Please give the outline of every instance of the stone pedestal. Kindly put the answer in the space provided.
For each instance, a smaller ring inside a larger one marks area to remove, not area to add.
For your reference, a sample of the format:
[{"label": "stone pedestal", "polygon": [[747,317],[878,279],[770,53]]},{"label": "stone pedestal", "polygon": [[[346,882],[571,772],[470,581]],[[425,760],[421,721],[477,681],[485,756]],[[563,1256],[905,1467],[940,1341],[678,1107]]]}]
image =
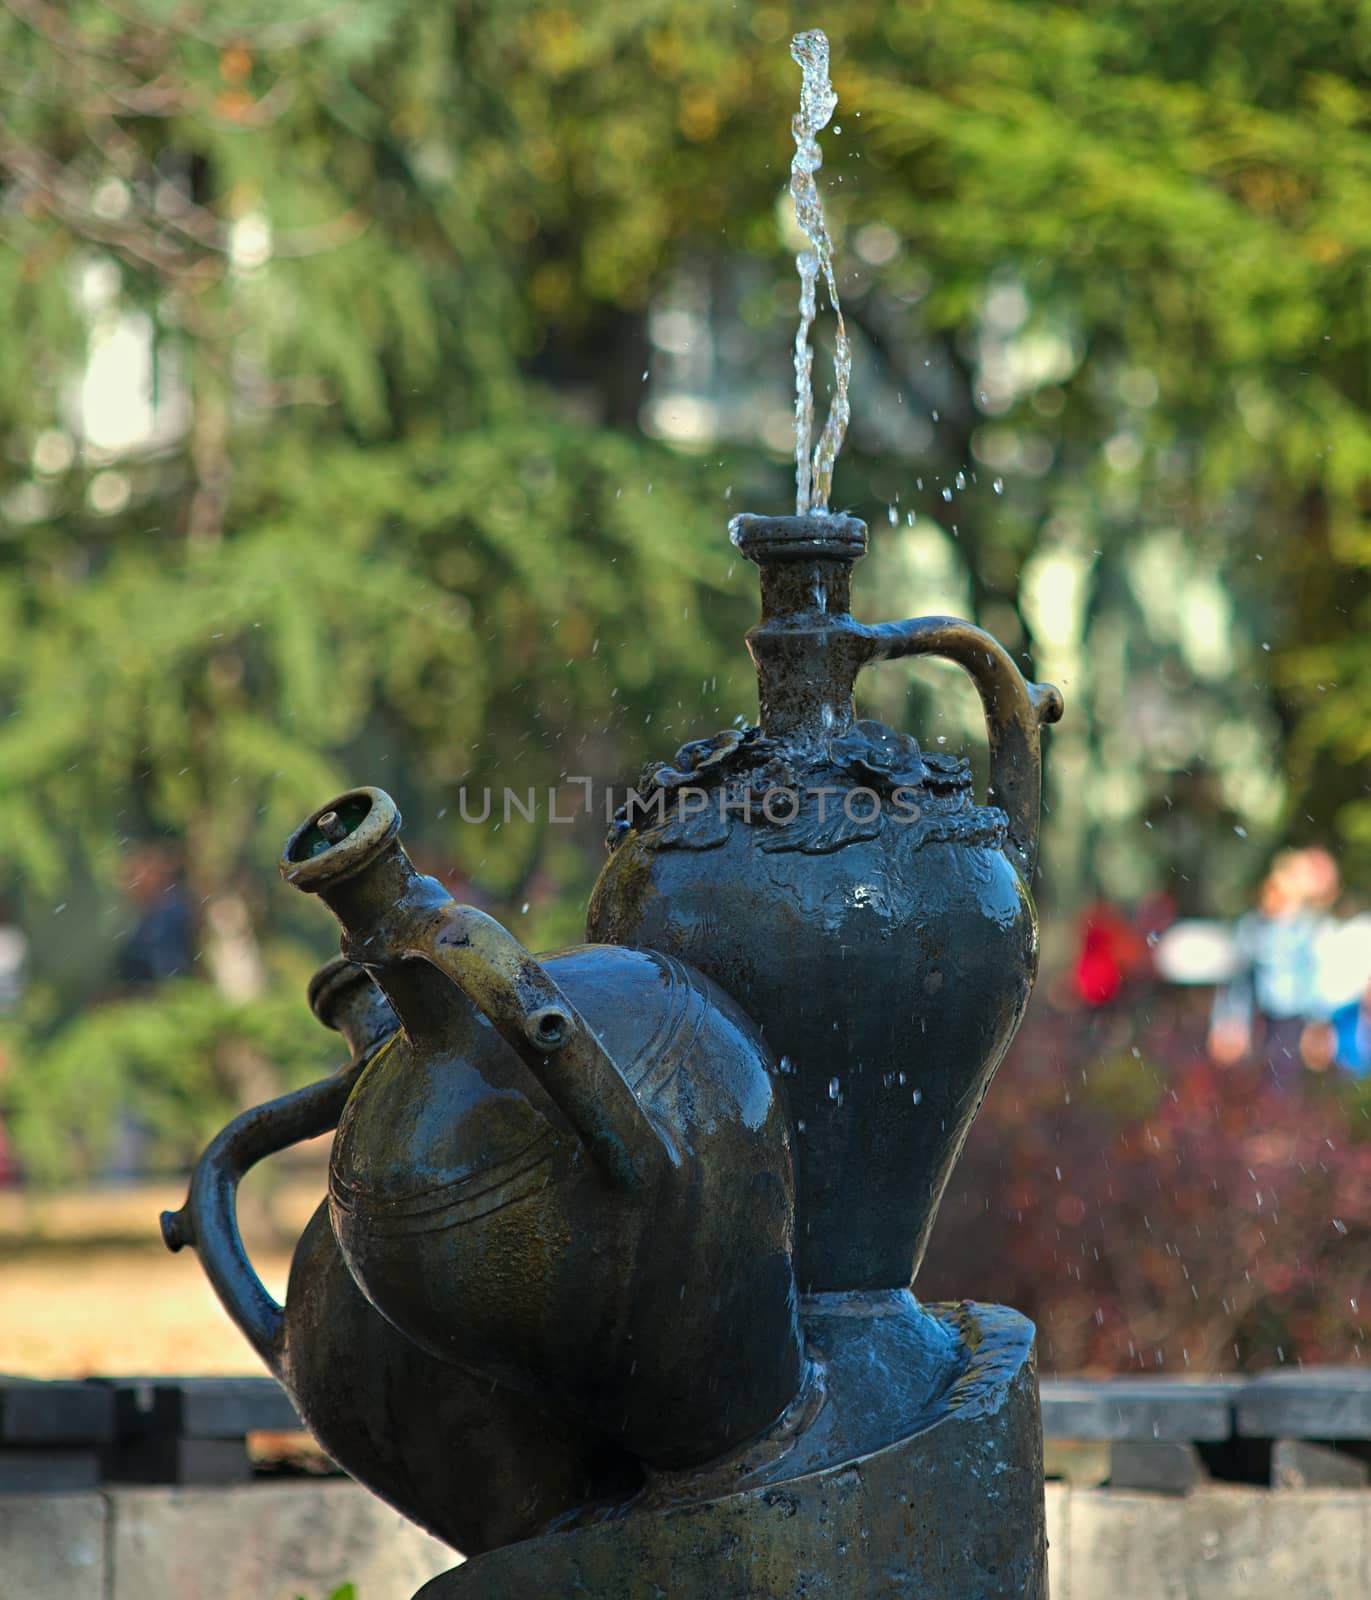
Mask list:
[{"label": "stone pedestal", "polygon": [[846,1600],[1047,1600],[1041,1425],[1030,1322],[1006,1308],[968,1304],[920,1308],[910,1295],[811,1296],[804,1314],[812,1381],[779,1430],[743,1455],[702,1473],[657,1476],[637,1500],[603,1519],[492,1551],[430,1581],[414,1600],[516,1600],[593,1595],[602,1600],[668,1595],[674,1600],[791,1600],[798,1595]]}]

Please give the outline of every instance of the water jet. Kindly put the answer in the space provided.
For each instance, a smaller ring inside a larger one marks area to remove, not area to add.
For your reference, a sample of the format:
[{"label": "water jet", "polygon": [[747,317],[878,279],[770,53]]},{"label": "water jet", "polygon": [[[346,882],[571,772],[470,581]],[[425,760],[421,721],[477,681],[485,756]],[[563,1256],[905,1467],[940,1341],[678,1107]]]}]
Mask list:
[{"label": "water jet", "polygon": [[[326,904],[342,928],[342,957],[315,980],[314,1007],[353,1047],[343,1074],[235,1120],[199,1161],[185,1208],[163,1222],[169,1245],[194,1244],[220,1297],[341,1465],[469,1557],[420,1591],[424,1600],[529,1596],[935,1596],[945,1600],[1046,1600],[1041,1436],[1031,1324],[1001,1306],[919,1304],[912,1288],[942,1193],[977,1109],[1021,1019],[1037,968],[1037,924],[1030,889],[1037,858],[1042,727],[1062,715],[1058,691],[1029,682],[990,634],[952,617],[869,624],[851,615],[851,570],[867,549],[866,525],[827,506],[846,415],[850,359],[814,171],[833,106],[826,39],[815,31],[793,43],[804,77],[791,187],[809,247],[800,257],[795,516],[739,515],[730,534],[760,575],[761,619],[746,637],[758,679],[758,724],[693,740],[662,762],[616,823],[587,914],[587,945],[535,958],[494,921],[414,871],[399,840],[400,813],[379,789],[355,789],[314,810],[285,845],[282,875]],[[285,1309],[269,1299],[245,1257],[232,1212],[237,1178],[265,1153],[335,1127],[328,1196],[300,1244]],[[857,675],[880,662],[929,654],[957,662],[981,696],[990,751],[989,793],[976,797],[967,763],[855,713]],[[839,320],[833,403],[813,452],[810,329],[821,276]]]}]

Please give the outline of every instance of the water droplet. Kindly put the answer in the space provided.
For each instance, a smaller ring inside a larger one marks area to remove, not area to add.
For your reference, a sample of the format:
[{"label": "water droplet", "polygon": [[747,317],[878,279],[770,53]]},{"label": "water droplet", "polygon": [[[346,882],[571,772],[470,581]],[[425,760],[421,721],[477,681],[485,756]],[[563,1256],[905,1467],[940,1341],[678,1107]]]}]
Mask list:
[{"label": "water droplet", "polygon": [[953,497],[953,490],[949,487],[944,487],[941,492],[943,500],[950,503]]},{"label": "water droplet", "polygon": [[828,1092],[830,1100],[835,1100],[839,1097],[840,1083],[839,1078],[835,1076],[829,1079]]},{"label": "water droplet", "polygon": [[1247,838],[1247,830],[1241,826],[1235,826],[1233,831],[1239,838]]},{"label": "water droplet", "polygon": [[1338,1233],[1342,1235],[1347,1235],[1348,1231],[1348,1227],[1341,1219],[1333,1218],[1332,1221],[1333,1226]]},{"label": "water droplet", "polygon": [[1004,480],[997,476],[993,481],[992,486],[994,493],[998,495],[1002,494],[1004,489]]},{"label": "water droplet", "polygon": [[793,1075],[795,1070],[792,1059],[787,1055],[783,1055],[778,1064],[778,1070],[783,1075]]},{"label": "water droplet", "polygon": [[888,505],[888,517],[889,523],[893,526],[897,525],[898,521],[898,514],[894,504]]},{"label": "water droplet", "polygon": [[921,1103],[922,1099],[922,1093],[921,1089],[917,1088],[912,1091],[911,1099],[913,1104],[917,1105]]},{"label": "water droplet", "polygon": [[527,914],[530,908],[530,903],[526,901],[520,906],[521,914]]}]

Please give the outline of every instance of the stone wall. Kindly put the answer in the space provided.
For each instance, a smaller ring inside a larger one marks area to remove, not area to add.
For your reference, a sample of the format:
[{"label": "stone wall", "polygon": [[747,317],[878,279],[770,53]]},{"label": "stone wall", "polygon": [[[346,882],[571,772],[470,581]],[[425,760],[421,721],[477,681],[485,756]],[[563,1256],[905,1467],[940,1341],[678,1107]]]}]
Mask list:
[{"label": "stone wall", "polygon": [[407,1600],[423,1582],[454,1565],[455,1554],[353,1483],[339,1479],[256,1484],[214,1489],[120,1487],[75,1494],[0,1495],[0,1600],[299,1600],[326,1600],[343,1582],[354,1582],[359,1600]]},{"label": "stone wall", "polygon": [[1318,1489],[1278,1491],[1226,1485],[1206,1485],[1183,1497],[1047,1484],[1047,1519],[1052,1600],[1364,1600],[1371,1595],[1371,1491]]},{"label": "stone wall", "polygon": [[[116,1379],[41,1384],[0,1378],[0,1600],[325,1600],[345,1581],[355,1584],[358,1600],[405,1600],[457,1557],[343,1477],[264,1475],[252,1440],[289,1440],[299,1419],[272,1379]],[[1045,1381],[1041,1387],[1048,1476],[1047,1515],[1053,1600],[1367,1600],[1371,1592],[1371,1371],[1307,1369],[1259,1376],[1180,1381],[1161,1378]],[[722,1600],[746,1600],[744,1580]]]},{"label": "stone wall", "polygon": [[[340,1583],[354,1582],[359,1600],[407,1600],[424,1581],[455,1563],[453,1554],[350,1482],[270,1482],[221,1489],[113,1488],[78,1494],[0,1495],[0,1600],[298,1600],[324,1600]],[[1050,1484],[1046,1490],[1053,1600],[1365,1600],[1371,1593],[1371,1491],[1319,1489],[1276,1491],[1246,1486],[1206,1485],[1182,1497]],[[722,1600],[746,1600],[743,1587]]]}]

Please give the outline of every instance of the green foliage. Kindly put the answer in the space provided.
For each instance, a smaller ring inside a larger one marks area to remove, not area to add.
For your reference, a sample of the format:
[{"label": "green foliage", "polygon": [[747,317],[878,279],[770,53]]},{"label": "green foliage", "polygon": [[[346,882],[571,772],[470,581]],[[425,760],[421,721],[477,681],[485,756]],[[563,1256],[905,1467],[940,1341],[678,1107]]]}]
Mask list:
[{"label": "green foliage", "polygon": [[248,1005],[229,1002],[203,981],[183,979],[162,984],[153,996],[116,1001],[84,1012],[53,1033],[34,1029],[24,1038],[25,1015],[13,1031],[22,1043],[21,1065],[8,1101],[12,1131],[35,1183],[53,1182],[100,1165],[125,1117],[133,1112],[149,1140],[148,1159],[167,1170],[189,1163],[218,1128],[240,1109],[244,1064],[270,1063],[269,1071],[251,1074],[255,1086],[281,1090],[320,1075],[326,1059],[301,1026],[299,984],[276,986],[267,998]]},{"label": "green foliage", "polygon": [[[292,1078],[317,1049],[297,985],[327,937],[317,913],[269,876],[281,839],[303,811],[348,782],[380,781],[398,795],[417,847],[462,869],[529,940],[573,938],[599,830],[463,824],[460,785],[548,789],[579,773],[621,783],[650,755],[752,709],[738,638],[753,605],[721,530],[730,509],[785,505],[788,466],[761,434],[724,423],[687,449],[643,432],[649,303],[680,275],[715,286],[716,396],[786,407],[794,282],[779,218],[797,83],[785,9],[708,0],[433,7],[415,0],[78,4],[0,13],[6,103],[0,149],[0,306],[0,882],[35,935],[39,989],[8,1027],[6,1101],[34,1171],[70,1170],[121,1101],[179,1153],[234,1099],[215,1054],[216,1029],[237,1030]],[[1167,883],[1195,909],[1232,908],[1260,866],[1261,844],[1312,833],[1371,866],[1368,745],[1371,402],[1364,286],[1371,247],[1371,153],[1363,7],[1348,0],[1232,5],[855,0],[826,18],[841,103],[823,171],[858,351],[853,434],[837,471],[840,496],[874,524],[861,602],[872,617],[927,609],[939,584],[1067,690],[1070,720],[1053,733],[1046,877],[1064,903],[1097,887],[1122,896]],[[110,1001],[106,978],[122,852],[147,837],[177,840],[197,907],[241,894],[271,955],[264,994],[230,1007],[201,979],[168,994]],[[137,316],[151,332],[160,413],[131,446],[77,426],[82,366]],[[970,700],[937,675],[938,701],[889,668],[867,691],[881,713],[980,744]],[[48,910],[70,899],[93,908],[79,933],[49,932]],[[557,879],[555,907],[529,886]]]}]

